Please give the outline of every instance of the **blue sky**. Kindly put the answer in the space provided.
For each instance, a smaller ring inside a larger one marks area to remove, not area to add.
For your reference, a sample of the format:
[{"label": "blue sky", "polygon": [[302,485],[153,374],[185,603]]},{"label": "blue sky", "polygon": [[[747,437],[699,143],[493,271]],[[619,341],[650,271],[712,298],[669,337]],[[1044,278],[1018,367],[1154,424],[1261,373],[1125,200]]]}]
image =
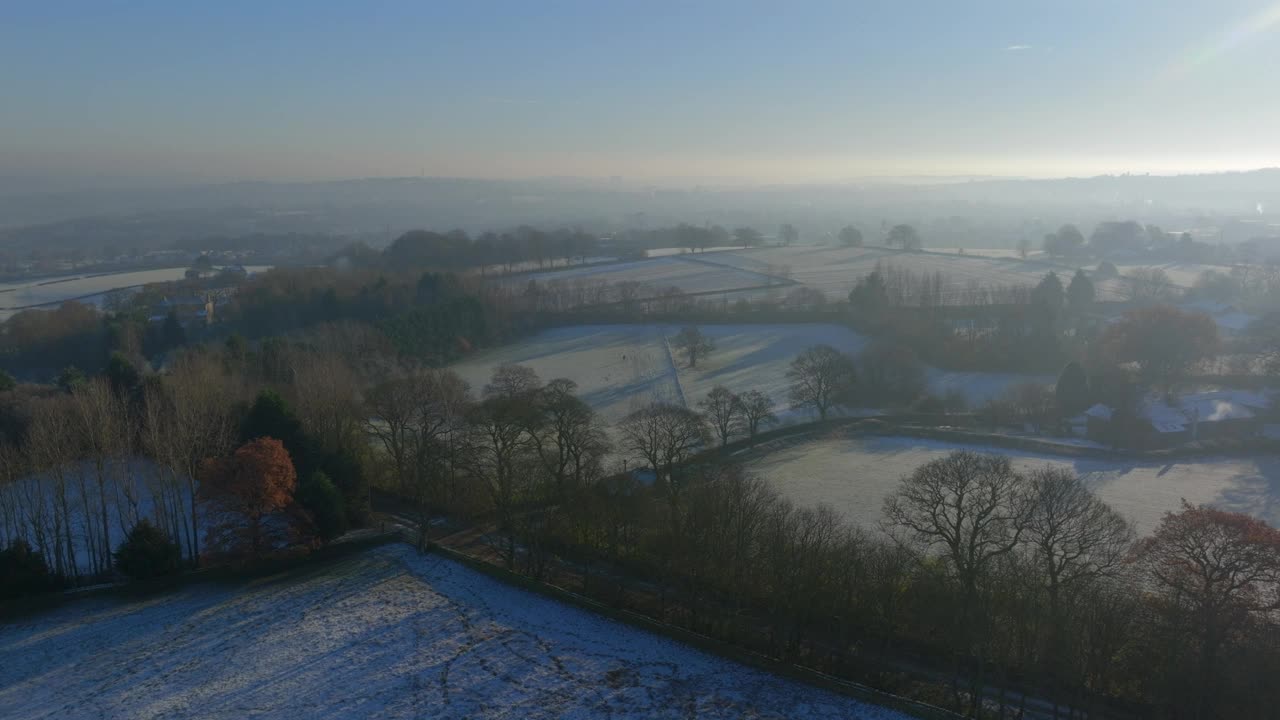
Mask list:
[{"label": "blue sky", "polygon": [[84,2],[9,0],[0,11],[0,175],[95,178],[101,181],[336,178],[380,175],[710,177],[798,181],[906,174],[1080,175],[1108,172],[1180,172],[1280,165],[1280,2],[1162,0],[946,2],[631,2],[626,0],[489,2]]}]

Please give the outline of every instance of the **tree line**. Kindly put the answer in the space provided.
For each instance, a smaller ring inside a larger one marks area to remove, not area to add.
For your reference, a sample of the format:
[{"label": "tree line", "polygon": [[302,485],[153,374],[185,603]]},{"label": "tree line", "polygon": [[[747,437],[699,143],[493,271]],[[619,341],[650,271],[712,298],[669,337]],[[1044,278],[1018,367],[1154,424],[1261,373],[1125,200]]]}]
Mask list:
[{"label": "tree line", "polygon": [[[695,409],[659,401],[642,406],[609,428],[564,378],[545,382],[525,366],[501,366],[476,393],[452,371],[401,364],[390,346],[370,347],[367,334],[348,324],[256,348],[235,342],[185,352],[169,373],[89,377],[63,388],[11,389],[4,398],[6,442],[0,446],[0,511],[7,547],[0,564],[10,578],[47,563],[47,577],[162,572],[203,562],[298,551],[366,520],[368,482],[409,500],[424,540],[437,516],[467,518],[506,568],[542,579],[571,571],[589,595],[760,651],[977,715],[1003,703],[1010,713],[1028,696],[1058,703],[1063,715],[1123,711],[1166,717],[1261,716],[1275,699],[1263,678],[1278,665],[1275,614],[1280,608],[1280,541],[1275,530],[1247,517],[1199,506],[1169,514],[1152,535],[1138,542],[1129,523],[1095,497],[1081,479],[1062,469],[1015,470],[1006,458],[962,452],[925,464],[903,479],[883,507],[881,528],[854,527],[829,508],[799,508],[714,449],[755,435],[777,418],[771,397],[716,388]],[[820,345],[798,354],[788,373],[790,405],[823,416],[898,367],[892,353],[880,350],[852,357]],[[674,345],[691,364],[715,348],[695,327],[677,334]],[[946,683],[911,683],[891,667],[941,672]]]}]

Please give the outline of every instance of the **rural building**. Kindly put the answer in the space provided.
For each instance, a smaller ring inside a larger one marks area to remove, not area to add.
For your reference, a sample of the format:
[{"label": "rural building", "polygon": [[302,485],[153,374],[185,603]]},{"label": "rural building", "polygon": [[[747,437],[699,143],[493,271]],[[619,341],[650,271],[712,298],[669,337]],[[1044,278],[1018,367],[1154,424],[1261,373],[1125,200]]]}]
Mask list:
[{"label": "rural building", "polygon": [[1188,394],[1172,400],[1157,396],[1149,396],[1143,399],[1134,413],[1127,413],[1103,403],[1096,404],[1081,415],[1068,421],[1074,427],[1083,427],[1089,439],[1114,444],[1117,438],[1123,438],[1125,443],[1144,448],[1170,447],[1204,440],[1249,438],[1261,435],[1272,405],[1272,398],[1265,393],[1237,390],[1221,390]]}]

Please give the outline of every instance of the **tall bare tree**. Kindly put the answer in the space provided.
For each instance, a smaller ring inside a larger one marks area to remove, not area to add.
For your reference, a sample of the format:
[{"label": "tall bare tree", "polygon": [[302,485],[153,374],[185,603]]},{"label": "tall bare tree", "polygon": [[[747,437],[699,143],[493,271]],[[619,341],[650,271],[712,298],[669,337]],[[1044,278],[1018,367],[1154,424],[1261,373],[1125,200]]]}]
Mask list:
[{"label": "tall bare tree", "polygon": [[609,442],[594,411],[575,394],[577,384],[570,380],[560,378],[551,380],[534,397],[536,414],[531,418],[530,437],[544,470],[554,482],[556,498],[562,502],[600,476],[604,454],[608,452]]},{"label": "tall bare tree", "polygon": [[739,406],[739,414],[749,439],[754,443],[756,436],[763,425],[777,421],[773,409],[775,404],[772,398],[759,390],[752,389],[738,396]]},{"label": "tall bare tree", "polygon": [[721,447],[727,445],[728,439],[737,428],[741,419],[741,403],[739,397],[722,385],[717,385],[710,390],[707,396],[697,404],[714,429],[719,438]]},{"label": "tall bare tree", "polygon": [[[958,451],[917,468],[884,502],[884,519],[886,529],[920,545],[927,550],[937,550],[960,591],[956,630],[957,652],[973,652],[977,620],[976,613],[980,590],[994,563],[1017,547],[1028,524],[1028,504],[1023,478],[1014,471],[1008,457],[977,454],[969,451]],[[981,679],[975,678],[970,700],[970,712],[976,712]],[[959,701],[957,672],[955,690]]]},{"label": "tall bare tree", "polygon": [[710,440],[705,421],[701,415],[681,405],[654,402],[633,412],[621,421],[619,428],[623,449],[646,462],[655,474],[655,480],[665,488],[670,508],[672,525],[678,532],[679,522],[678,512],[683,486],[683,477],[678,467]]},{"label": "tall bare tree", "polygon": [[828,345],[815,345],[805,350],[794,359],[786,375],[791,383],[790,396],[794,408],[810,407],[817,412],[821,420],[825,420],[831,408],[851,402],[856,384],[857,373],[855,360]]},{"label": "tall bare tree", "polygon": [[1028,503],[1024,539],[1040,572],[1037,577],[1049,603],[1049,623],[1048,644],[1045,654],[1054,686],[1055,715],[1058,701],[1056,685],[1060,682],[1066,653],[1066,596],[1075,593],[1087,584],[1116,573],[1125,562],[1136,535],[1131,523],[1093,494],[1075,473],[1065,468],[1048,466],[1030,474],[1028,478]]},{"label": "tall bare tree", "polygon": [[365,431],[384,451],[391,463],[399,493],[413,501],[418,511],[419,542],[424,544],[432,513],[442,503],[458,457],[465,414],[470,403],[469,389],[464,381],[451,370],[413,370],[402,377],[390,379],[371,389],[365,395]]}]

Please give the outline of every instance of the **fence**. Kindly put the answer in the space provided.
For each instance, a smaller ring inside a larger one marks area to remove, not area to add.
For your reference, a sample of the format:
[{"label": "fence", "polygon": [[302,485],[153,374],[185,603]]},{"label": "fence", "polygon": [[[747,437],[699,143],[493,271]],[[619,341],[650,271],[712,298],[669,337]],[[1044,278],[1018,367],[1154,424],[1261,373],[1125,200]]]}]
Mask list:
[{"label": "fence", "polygon": [[847,681],[800,666],[784,662],[633,612],[616,608],[557,586],[530,578],[433,543],[428,546],[428,551],[464,565],[487,576],[553,600],[580,608],[639,629],[659,635],[707,653],[825,690],[904,713],[923,720],[955,720],[961,716],[947,710],[883,692],[867,686]]}]

